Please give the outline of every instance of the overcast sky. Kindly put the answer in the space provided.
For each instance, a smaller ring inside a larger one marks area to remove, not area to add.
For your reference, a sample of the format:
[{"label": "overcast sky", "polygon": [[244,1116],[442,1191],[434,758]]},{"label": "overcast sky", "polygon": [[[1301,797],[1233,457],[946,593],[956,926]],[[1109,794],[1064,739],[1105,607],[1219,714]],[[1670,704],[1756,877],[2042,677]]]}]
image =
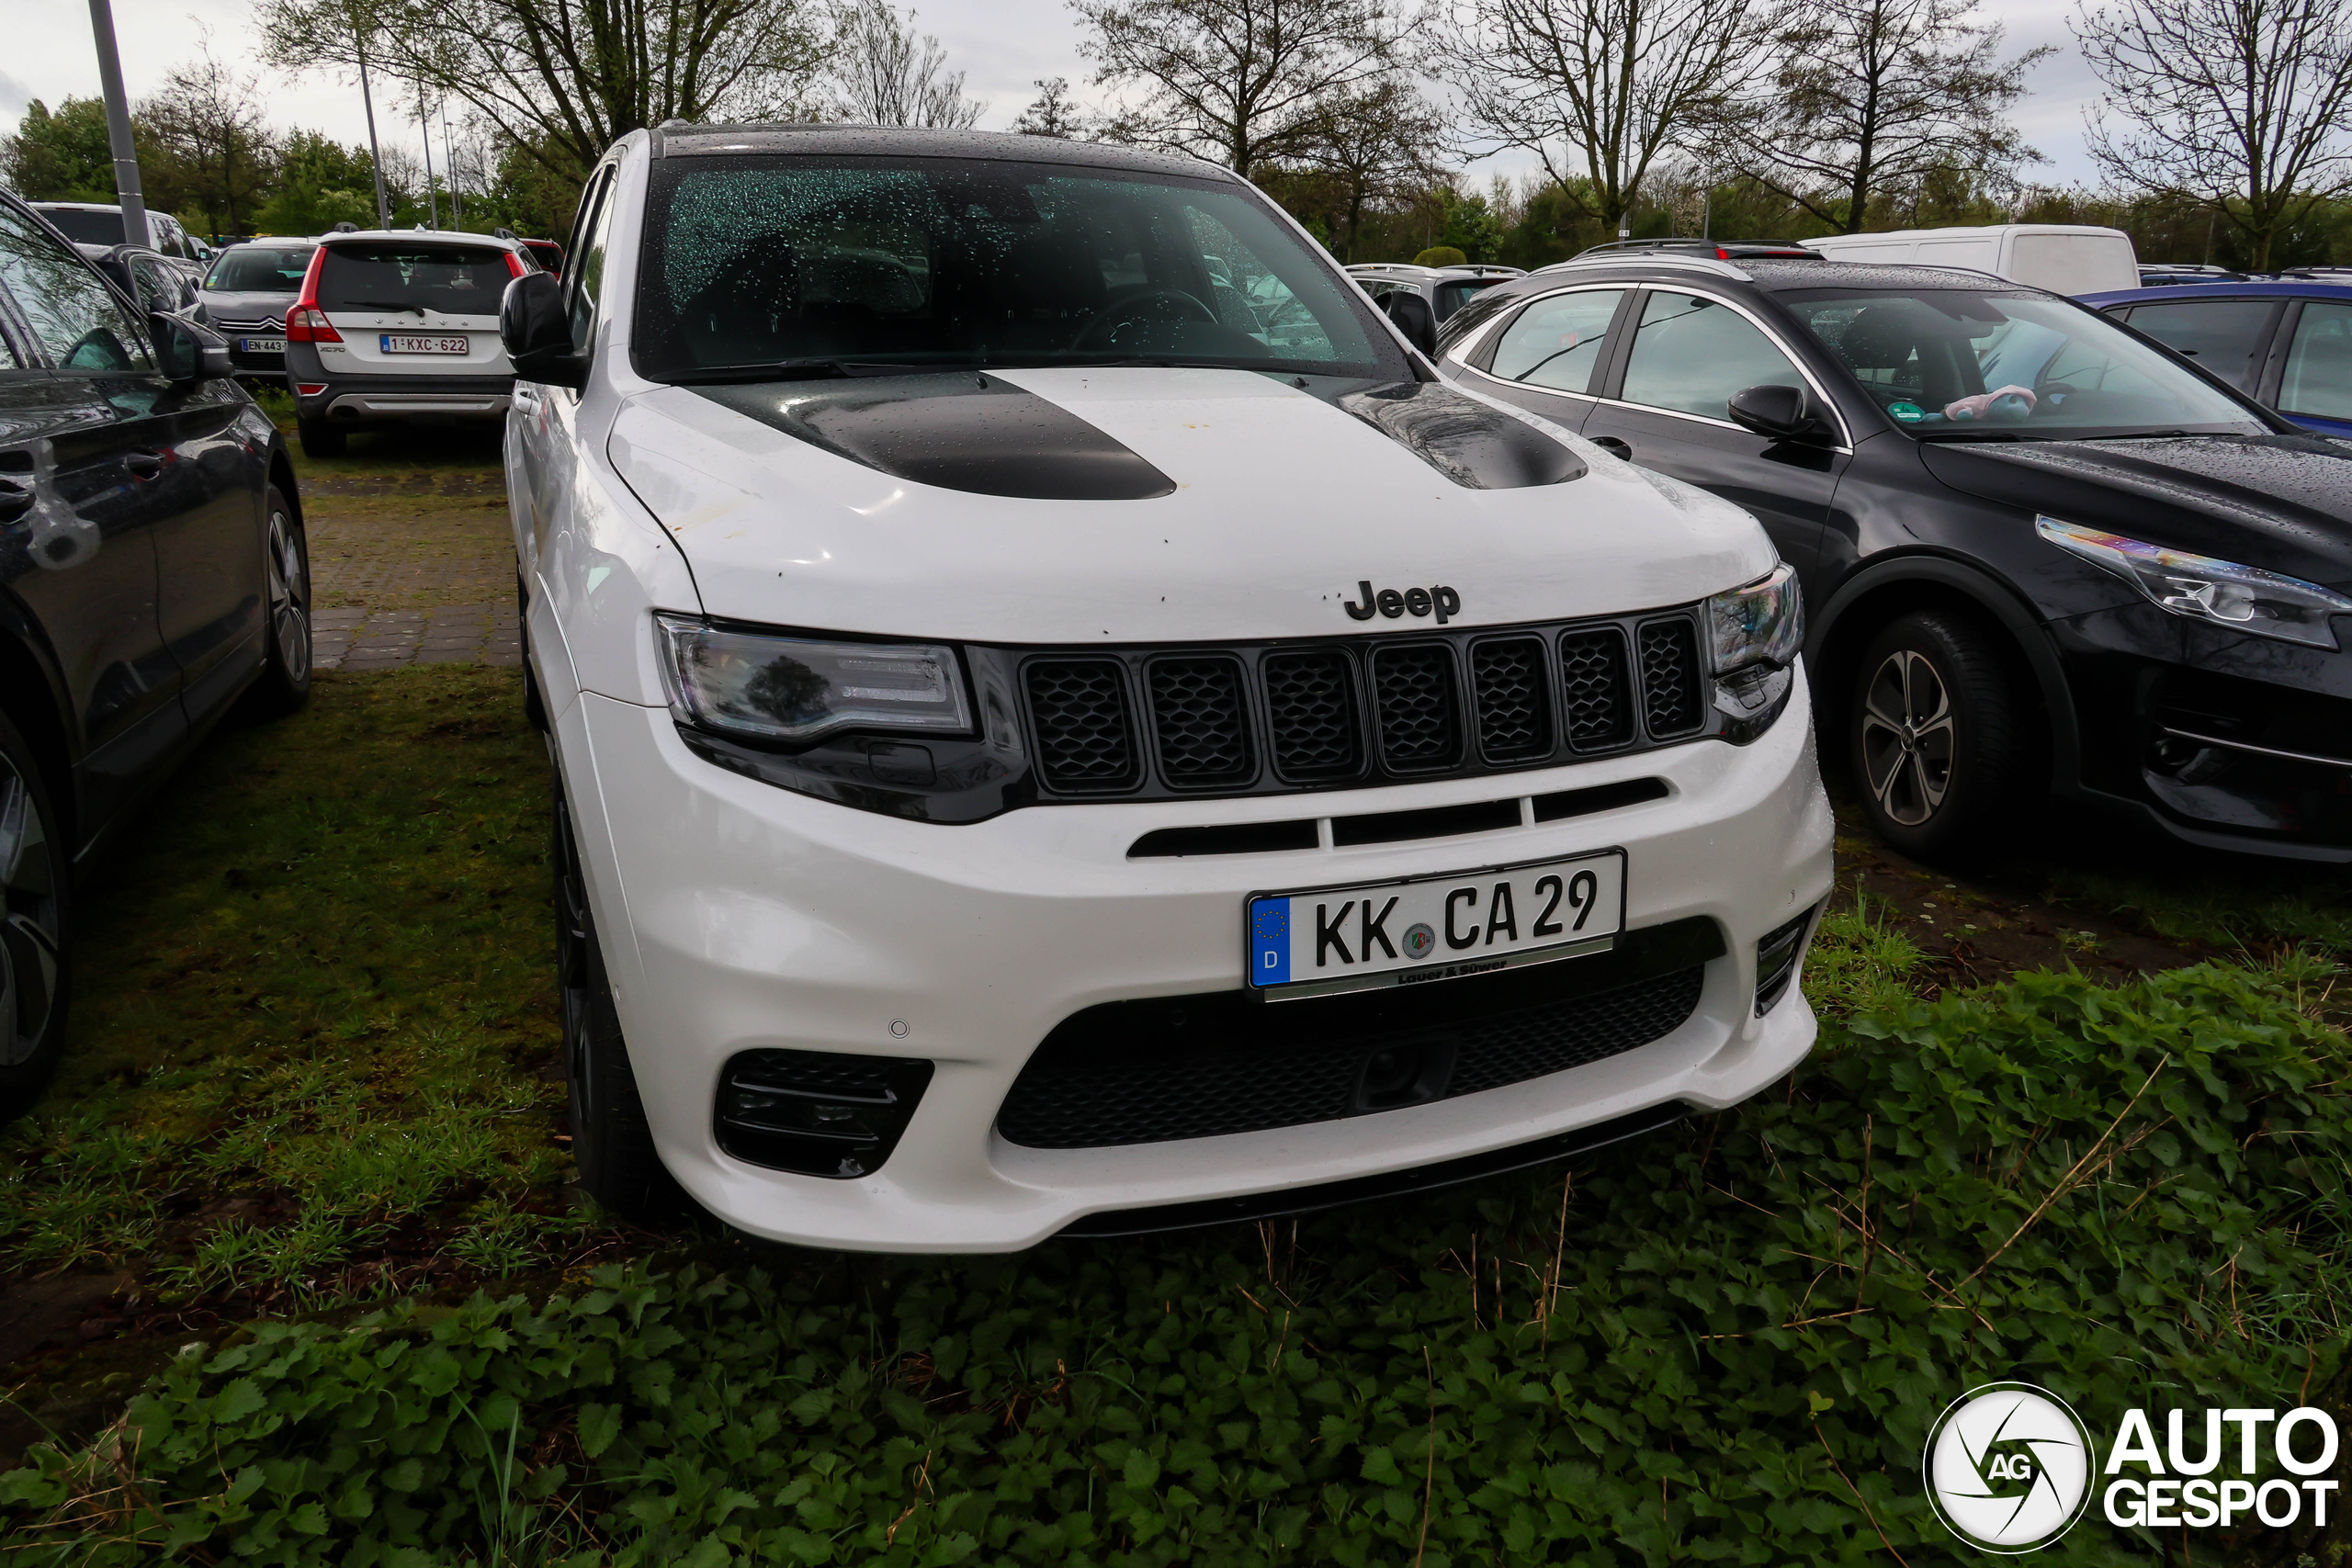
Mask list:
[{"label": "overcast sky", "polygon": [[[1065,75],[1089,98],[1074,19],[1063,0],[930,0],[918,7],[918,26],[941,37],[953,66],[967,72],[967,92],[989,103],[982,128],[1004,129],[1034,96],[1033,80]],[[2056,44],[2062,51],[2034,71],[2018,117],[2030,140],[2050,161],[2027,173],[2032,181],[2064,184],[2090,178],[2082,136],[2084,108],[2096,89],[2069,36],[2064,0],[1983,0],[1983,14],[2007,24],[2011,51],[2039,43]],[[86,8],[79,0],[17,0],[6,6],[14,44],[0,60],[0,129],[12,129],[32,97],[54,104],[67,96],[96,96],[99,89]],[[222,56],[249,62],[254,49],[250,0],[112,0],[127,85],[133,100],[156,89],[173,65],[194,55],[206,28]],[[270,119],[280,129],[314,128],[350,142],[365,141],[365,122],[356,87],[323,73],[270,85],[266,97]],[[413,120],[401,127],[386,109],[379,83],[379,132],[389,144],[397,136],[413,153],[418,134]],[[1474,174],[1522,168],[1525,160],[1507,156],[1475,165]]]}]

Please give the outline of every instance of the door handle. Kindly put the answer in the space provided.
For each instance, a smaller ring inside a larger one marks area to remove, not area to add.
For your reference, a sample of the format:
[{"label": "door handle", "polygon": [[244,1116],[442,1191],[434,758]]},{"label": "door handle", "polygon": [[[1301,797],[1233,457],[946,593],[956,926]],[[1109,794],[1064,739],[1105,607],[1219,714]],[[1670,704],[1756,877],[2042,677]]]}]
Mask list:
[{"label": "door handle", "polygon": [[1609,435],[1590,437],[1592,443],[1622,460],[1631,462],[1633,456],[1633,449],[1628,442],[1619,437]]},{"label": "door handle", "polygon": [[153,478],[162,470],[165,460],[162,456],[154,452],[142,450],[130,452],[125,458],[125,466],[133,476],[140,479]]}]

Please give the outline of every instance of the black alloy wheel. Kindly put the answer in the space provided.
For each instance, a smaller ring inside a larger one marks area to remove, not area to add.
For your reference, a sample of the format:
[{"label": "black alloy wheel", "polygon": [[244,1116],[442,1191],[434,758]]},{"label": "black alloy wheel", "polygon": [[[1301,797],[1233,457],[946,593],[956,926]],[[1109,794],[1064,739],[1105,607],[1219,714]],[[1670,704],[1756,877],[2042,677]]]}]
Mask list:
[{"label": "black alloy wheel", "polygon": [[54,1067],[64,1038],[68,989],[70,867],[65,844],[35,756],[11,723],[0,716],[0,1121],[29,1107]]},{"label": "black alloy wheel", "polygon": [[635,1080],[591,913],[567,804],[559,783],[554,795],[552,836],[558,978],[571,1145],[580,1187],[599,1203],[628,1218],[649,1224],[673,1220],[688,1203],[660,1159]]},{"label": "black alloy wheel", "polygon": [[1959,858],[1991,851],[1993,836],[2030,790],[2029,728],[2018,684],[1991,633],[1962,614],[1938,609],[1910,612],[1887,624],[1871,640],[1860,661],[1847,715],[1849,761],[1872,827],[1896,851],[1928,862]]},{"label": "black alloy wheel", "polygon": [[312,675],[311,591],[305,529],[290,503],[274,486],[266,493],[265,581],[268,627],[261,689],[270,707],[289,713],[308,701]]}]

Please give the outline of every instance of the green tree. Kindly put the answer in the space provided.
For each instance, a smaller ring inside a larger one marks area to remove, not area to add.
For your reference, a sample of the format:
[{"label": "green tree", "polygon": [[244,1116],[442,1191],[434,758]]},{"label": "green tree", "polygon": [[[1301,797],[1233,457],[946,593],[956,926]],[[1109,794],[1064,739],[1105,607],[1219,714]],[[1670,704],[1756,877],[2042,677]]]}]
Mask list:
[{"label": "green tree", "polygon": [[276,189],[255,217],[256,232],[278,234],[317,234],[346,220],[366,228],[374,226],[373,170],[366,150],[344,145],[317,131],[296,130],[288,135],[281,150]]},{"label": "green tree", "polygon": [[200,211],[198,231],[232,234],[246,231],[274,175],[277,151],[263,115],[257,77],[240,73],[213,56],[208,39],[200,45],[199,55],[169,72],[162,90],[138,106],[137,127],[146,134],[141,158],[143,182],[167,209]]},{"label": "green tree", "polygon": [[25,199],[111,202],[115,199],[115,184],[103,102],[97,98],[66,97],[53,112],[40,99],[32,100],[16,131],[0,140],[0,178]]}]

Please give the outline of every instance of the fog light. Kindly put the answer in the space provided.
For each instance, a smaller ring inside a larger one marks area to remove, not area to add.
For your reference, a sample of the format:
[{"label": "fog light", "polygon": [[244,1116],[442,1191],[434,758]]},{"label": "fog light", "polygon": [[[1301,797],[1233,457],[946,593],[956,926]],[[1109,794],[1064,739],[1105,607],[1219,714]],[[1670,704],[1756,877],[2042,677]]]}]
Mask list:
[{"label": "fog light", "polygon": [[1787,992],[1796,974],[1815,910],[1810,908],[1769,932],[1758,942],[1755,1012],[1759,1018],[1772,1010]]},{"label": "fog light", "polygon": [[851,1179],[870,1175],[890,1156],[933,1072],[931,1061],[786,1050],[761,1050],[736,1055],[722,1072],[717,1108],[717,1139],[723,1151],[750,1163],[820,1178]]}]

